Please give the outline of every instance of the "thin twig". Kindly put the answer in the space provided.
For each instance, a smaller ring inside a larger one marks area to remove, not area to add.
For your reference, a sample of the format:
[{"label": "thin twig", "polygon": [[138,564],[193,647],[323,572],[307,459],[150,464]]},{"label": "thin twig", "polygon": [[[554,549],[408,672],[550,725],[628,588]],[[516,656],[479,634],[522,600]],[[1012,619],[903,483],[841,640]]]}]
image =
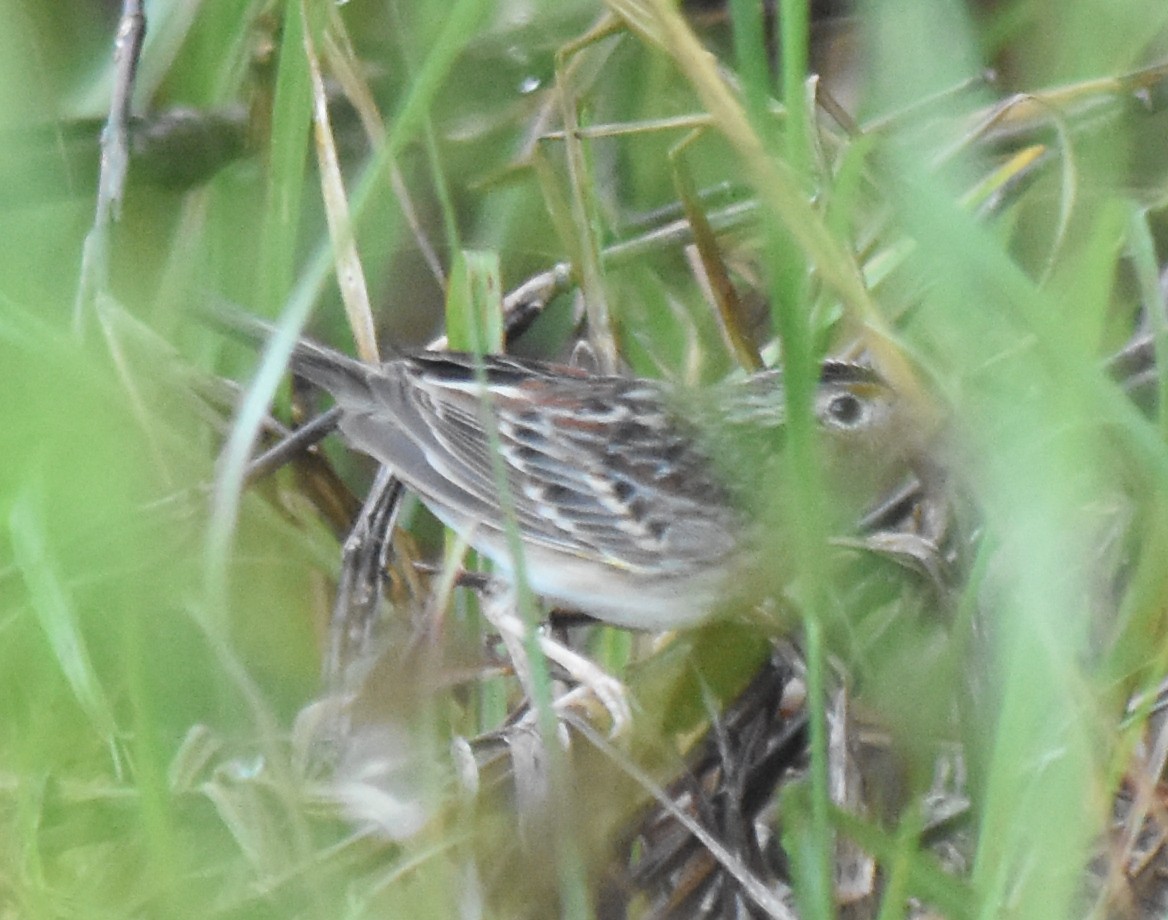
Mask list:
[{"label": "thin twig", "polygon": [[129,160],[129,124],[134,85],[146,28],[146,20],[142,0],[124,0],[114,48],[115,77],[109,114],[101,139],[101,161],[94,223],[84,243],[79,284],[74,310],[74,332],[79,338],[85,334],[86,316],[93,308],[98,295],[107,289],[109,281],[109,226],[119,218]]}]

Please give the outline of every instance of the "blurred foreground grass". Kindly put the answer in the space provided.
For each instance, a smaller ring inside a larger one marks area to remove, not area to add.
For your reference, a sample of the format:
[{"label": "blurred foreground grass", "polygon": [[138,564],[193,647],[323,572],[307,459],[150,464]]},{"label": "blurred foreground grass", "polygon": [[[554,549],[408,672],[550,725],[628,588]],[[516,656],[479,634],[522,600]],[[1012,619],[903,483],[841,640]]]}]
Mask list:
[{"label": "blurred foreground grass", "polygon": [[[246,128],[229,163],[179,144],[179,159],[209,156],[211,181],[176,190],[135,171],[112,239],[111,282],[75,334],[81,243],[93,219],[92,155],[110,86],[111,16],[102,4],[32,4],[0,2],[0,195],[0,362],[4,383],[0,459],[0,912],[10,917],[588,916],[573,899],[596,889],[611,835],[651,796],[621,766],[576,738],[557,828],[530,827],[522,850],[506,784],[484,769],[477,798],[458,782],[451,746],[497,728],[515,686],[488,668],[470,602],[459,592],[438,649],[393,647],[354,711],[355,742],[322,769],[312,742],[321,653],[340,544],[288,472],[245,494],[225,543],[208,540],[211,483],[232,410],[209,382],[212,368],[245,380],[254,362],[192,319],[192,306],[215,293],[264,313],[319,299],[315,332],[346,343],[343,306],[328,275],[328,233],[308,117],[314,90],[302,35],[305,15],[336,101],[349,63],[390,126],[371,157],[360,126],[363,105],[336,104],[331,127],[354,208],[360,264],[384,339],[416,342],[440,332],[447,296],[392,193],[384,151],[390,151],[443,272],[467,249],[498,254],[504,287],[572,261],[591,310],[606,302],[621,355],[635,372],[693,382],[717,380],[736,364],[680,245],[649,242],[630,254],[616,245],[683,216],[668,152],[696,124],[704,131],[676,160],[696,190],[770,360],[772,319],[796,380],[823,354],[860,342],[897,384],[947,420],[936,454],[957,521],[960,580],[938,599],[908,566],[838,566],[816,511],[831,503],[810,474],[793,522],[808,570],[783,621],[811,647],[811,674],[848,687],[862,723],[891,740],[895,795],[860,808],[854,835],[879,857],[879,883],[846,909],[863,916],[904,917],[910,895],[950,916],[1154,915],[1157,895],[1134,870],[1135,837],[1164,832],[1154,694],[1168,667],[1164,616],[1168,448],[1158,410],[1143,416],[1107,377],[1100,363],[1139,327],[1163,328],[1164,76],[1133,84],[1098,83],[1165,60],[1168,12],[1159,1],[1010,3],[968,14],[956,3],[870,2],[856,22],[848,71],[829,81],[867,133],[851,133],[810,107],[804,83],[771,75],[754,3],[731,3],[734,21],[698,22],[738,89],[689,43],[686,21],[658,2],[611,2],[626,27],[558,64],[567,103],[555,99],[557,53],[601,17],[594,4],[453,4],[152,3],[137,100],[142,113],[186,105]],[[665,784],[685,750],[767,656],[773,623],[715,623],[665,644],[598,629],[590,649],[630,684],[638,708],[621,754]],[[829,812],[828,740],[813,733],[811,772],[764,814],[789,852],[799,911],[811,918],[837,910],[823,879]],[[968,782],[945,876],[921,828],[940,753],[960,743]],[[547,356],[565,349],[578,307],[573,290],[558,295],[516,347]],[[333,445],[330,456],[358,492],[372,472]],[[575,147],[547,134],[576,119]],[[1119,792],[1137,818],[1113,827]],[[377,784],[361,772],[371,759],[386,767]],[[416,538],[439,544],[419,511]],[[993,108],[1012,91],[1048,92]],[[797,63],[798,26],[782,37]],[[992,62],[1001,82],[976,81]]]}]

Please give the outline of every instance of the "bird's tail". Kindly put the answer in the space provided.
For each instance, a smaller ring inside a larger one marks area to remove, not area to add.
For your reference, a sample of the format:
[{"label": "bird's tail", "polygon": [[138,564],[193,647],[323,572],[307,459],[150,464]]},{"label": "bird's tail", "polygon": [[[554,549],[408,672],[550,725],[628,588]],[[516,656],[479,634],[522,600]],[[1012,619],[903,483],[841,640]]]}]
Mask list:
[{"label": "bird's tail", "polygon": [[[289,364],[293,373],[328,391],[340,402],[354,403],[368,400],[370,375],[377,369],[340,352],[300,337],[292,347]],[[201,314],[212,326],[258,347],[265,345],[281,331],[279,326],[238,309],[219,303],[201,307]]]}]

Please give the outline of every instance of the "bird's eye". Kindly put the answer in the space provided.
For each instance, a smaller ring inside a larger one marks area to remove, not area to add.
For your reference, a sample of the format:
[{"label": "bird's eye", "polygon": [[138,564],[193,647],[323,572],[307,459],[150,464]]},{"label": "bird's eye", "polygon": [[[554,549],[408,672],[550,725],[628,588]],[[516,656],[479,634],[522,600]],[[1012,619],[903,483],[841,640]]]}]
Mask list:
[{"label": "bird's eye", "polygon": [[827,421],[843,427],[851,427],[855,425],[863,418],[863,404],[857,396],[849,393],[843,393],[832,398],[826,408]]}]

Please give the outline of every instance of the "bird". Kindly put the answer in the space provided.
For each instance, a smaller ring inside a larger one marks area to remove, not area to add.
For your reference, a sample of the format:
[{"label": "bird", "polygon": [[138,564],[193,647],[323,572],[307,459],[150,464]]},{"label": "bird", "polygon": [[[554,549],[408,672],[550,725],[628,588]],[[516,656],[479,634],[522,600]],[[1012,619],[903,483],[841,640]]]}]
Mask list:
[{"label": "bird", "polygon": [[[763,508],[782,477],[781,445],[786,413],[782,370],[765,370],[699,390],[653,379],[590,373],[577,367],[520,357],[432,351],[398,352],[380,365],[364,363],[307,339],[297,341],[290,358],[291,372],[330,393],[339,411],[339,432],[353,447],[389,468],[440,520],[491,561],[506,580],[516,577],[507,527],[518,531],[526,577],[532,591],[555,605],[580,611],[608,624],[638,630],[670,630],[698,624],[729,603],[758,572],[780,563],[783,554],[772,545]],[[831,359],[822,364],[813,404],[830,488],[849,497],[842,505],[860,511],[905,473],[912,422],[894,391],[872,367]],[[264,321],[234,313],[215,320],[256,341],[273,331]]]}]

